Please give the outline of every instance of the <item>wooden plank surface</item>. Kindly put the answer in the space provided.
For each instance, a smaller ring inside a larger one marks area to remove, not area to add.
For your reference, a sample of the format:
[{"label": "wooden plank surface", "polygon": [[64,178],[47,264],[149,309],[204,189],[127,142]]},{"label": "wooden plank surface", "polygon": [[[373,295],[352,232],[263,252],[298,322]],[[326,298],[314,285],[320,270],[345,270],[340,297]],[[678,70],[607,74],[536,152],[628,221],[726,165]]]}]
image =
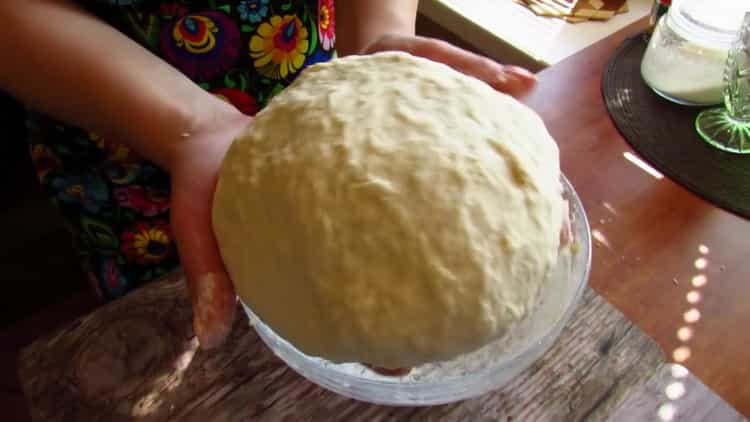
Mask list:
[{"label": "wooden plank surface", "polygon": [[[638,390],[653,376],[664,360],[656,344],[589,288],[579,308],[557,342],[544,357],[503,389],[478,398],[443,406],[420,408],[397,408],[373,405],[348,399],[326,391],[301,378],[272,354],[248,325],[244,314],[240,313],[230,339],[221,349],[211,352],[198,351],[190,323],[191,313],[185,285],[178,273],[104,307],[24,349],[19,362],[19,374],[34,419],[59,421],[176,420],[403,420],[604,420],[624,402],[631,390]],[[659,395],[645,395],[652,405]]]},{"label": "wooden plank surface", "polygon": [[714,393],[683,366],[676,364],[665,364],[660,366],[655,375],[647,382],[632,390],[622,405],[611,415],[610,420],[617,422],[642,421],[658,420],[663,421],[698,422],[741,422],[747,420]]}]

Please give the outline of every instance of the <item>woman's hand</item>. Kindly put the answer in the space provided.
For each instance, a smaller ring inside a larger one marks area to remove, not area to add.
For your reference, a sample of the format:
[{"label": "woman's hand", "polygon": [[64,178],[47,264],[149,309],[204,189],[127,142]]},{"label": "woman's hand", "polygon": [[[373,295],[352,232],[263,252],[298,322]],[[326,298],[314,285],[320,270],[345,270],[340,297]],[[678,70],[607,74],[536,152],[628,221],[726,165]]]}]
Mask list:
[{"label": "woman's hand", "polygon": [[381,51],[402,51],[446,64],[461,72],[484,81],[499,91],[518,97],[525,95],[534,87],[537,78],[522,67],[502,65],[490,59],[465,50],[440,40],[415,35],[418,0],[337,0],[335,4],[336,8],[336,48],[340,55],[375,53]]},{"label": "woman's hand", "polygon": [[193,306],[193,326],[202,348],[212,348],[220,344],[230,331],[234,318],[236,303],[235,291],[223,264],[212,228],[211,216],[214,191],[222,161],[233,140],[247,128],[252,119],[238,112],[231,111],[209,119],[193,133],[185,133],[185,143],[170,159],[169,166],[172,186],[171,213],[171,223]]},{"label": "woman's hand", "polygon": [[[37,110],[70,124],[96,132],[104,138],[122,143],[170,172],[172,183],[171,224],[193,302],[195,332],[204,348],[216,347],[226,336],[232,324],[236,304],[234,291],[223,266],[213,234],[210,215],[217,174],[225,153],[235,136],[245,129],[250,119],[225,102],[208,93],[161,59],[69,0],[43,1],[1,0],[0,12],[6,36],[0,37],[0,47],[9,57],[0,68],[0,88]],[[50,55],[49,51],[65,51],[65,55]],[[101,54],[105,51],[118,54]]]},{"label": "woman's hand", "polygon": [[488,58],[470,52],[438,39],[408,35],[388,35],[382,36],[366,47],[361,53],[367,54],[383,51],[403,51],[435,61],[443,63],[463,73],[481,80],[500,91],[516,97],[520,97],[527,94],[536,84],[536,76],[521,67],[502,65]]}]

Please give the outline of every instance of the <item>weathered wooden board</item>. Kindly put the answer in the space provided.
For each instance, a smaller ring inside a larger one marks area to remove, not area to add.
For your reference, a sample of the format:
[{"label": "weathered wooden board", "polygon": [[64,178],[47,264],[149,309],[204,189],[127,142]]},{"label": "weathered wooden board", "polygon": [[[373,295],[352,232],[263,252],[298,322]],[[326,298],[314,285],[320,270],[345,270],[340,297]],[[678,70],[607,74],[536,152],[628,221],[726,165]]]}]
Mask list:
[{"label": "weathered wooden board", "polygon": [[348,399],[322,389],[300,377],[270,352],[251,328],[241,311],[230,339],[221,349],[210,352],[199,351],[190,324],[191,311],[184,283],[178,273],[101,308],[60,331],[29,346],[19,358],[19,373],[34,420],[76,421],[165,420],[193,421],[254,420],[324,421],[381,420],[535,420],[605,420],[623,404],[631,391],[637,391],[641,400],[657,402],[647,381],[662,368],[663,358],[657,345],[589,288],[570,324],[545,356],[503,389],[478,398],[448,405],[420,408],[397,408],[373,405]]},{"label": "weathered wooden board", "polygon": [[[650,380],[633,389],[628,395],[625,402],[608,418],[615,422],[644,421],[715,422],[741,422],[747,420],[682,366],[674,369],[672,364],[663,364]],[[667,392],[669,388],[673,397],[668,397]]]}]

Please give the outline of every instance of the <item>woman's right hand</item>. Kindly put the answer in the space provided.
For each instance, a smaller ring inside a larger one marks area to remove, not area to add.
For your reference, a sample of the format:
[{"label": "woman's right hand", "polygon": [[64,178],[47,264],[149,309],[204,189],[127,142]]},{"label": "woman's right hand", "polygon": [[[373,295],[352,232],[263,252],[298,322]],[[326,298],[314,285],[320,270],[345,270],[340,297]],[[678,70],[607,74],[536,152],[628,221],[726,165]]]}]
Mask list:
[{"label": "woman's right hand", "polygon": [[233,323],[236,306],[235,292],[221,258],[212,228],[211,218],[213,197],[222,161],[233,140],[247,128],[252,118],[232,110],[207,119],[194,132],[185,134],[185,142],[171,156],[168,164],[172,186],[171,210],[170,222],[192,301],[194,331],[204,349],[218,346],[228,334]]}]

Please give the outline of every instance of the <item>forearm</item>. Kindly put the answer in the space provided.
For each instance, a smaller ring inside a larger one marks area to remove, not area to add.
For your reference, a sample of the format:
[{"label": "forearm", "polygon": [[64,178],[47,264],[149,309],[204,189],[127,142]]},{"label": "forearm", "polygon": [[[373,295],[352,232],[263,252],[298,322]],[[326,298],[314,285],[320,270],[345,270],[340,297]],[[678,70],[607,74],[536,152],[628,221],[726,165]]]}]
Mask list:
[{"label": "forearm", "polygon": [[0,3],[0,16],[5,26],[0,40],[0,49],[6,52],[6,61],[0,68],[0,87],[38,111],[128,145],[141,154],[164,167],[168,167],[171,157],[184,139],[208,115],[230,111],[224,103],[207,93],[183,75],[147,50],[66,0],[5,0]]},{"label": "forearm", "polygon": [[391,34],[406,35],[414,35],[418,0],[336,0],[335,5],[336,9],[337,52],[343,56],[360,52],[383,35]]}]

